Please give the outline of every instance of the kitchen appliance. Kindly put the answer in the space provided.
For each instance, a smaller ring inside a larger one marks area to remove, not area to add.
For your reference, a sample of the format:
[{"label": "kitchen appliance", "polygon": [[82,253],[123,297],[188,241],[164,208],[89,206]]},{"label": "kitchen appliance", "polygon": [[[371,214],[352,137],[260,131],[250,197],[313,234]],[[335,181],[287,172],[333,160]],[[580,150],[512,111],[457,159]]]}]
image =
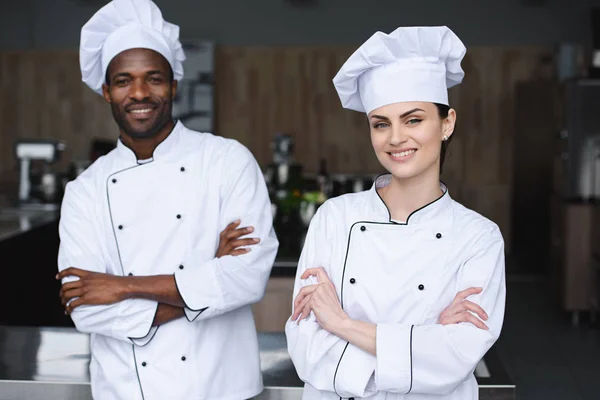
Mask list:
[{"label": "kitchen appliance", "polygon": [[600,122],[597,109],[600,102],[600,80],[592,79],[584,79],[564,83],[564,127],[559,133],[554,172],[555,180],[554,187],[555,191],[564,198],[582,201],[590,202],[600,199]]},{"label": "kitchen appliance", "polygon": [[[15,144],[15,156],[19,161],[20,169],[19,192],[18,199],[20,204],[39,203],[52,203],[57,202],[57,194],[61,187],[61,183],[59,177],[50,171],[49,165],[58,161],[66,146],[63,142],[57,140],[45,139],[20,139]],[[32,171],[32,163],[40,163],[40,171]]]}]

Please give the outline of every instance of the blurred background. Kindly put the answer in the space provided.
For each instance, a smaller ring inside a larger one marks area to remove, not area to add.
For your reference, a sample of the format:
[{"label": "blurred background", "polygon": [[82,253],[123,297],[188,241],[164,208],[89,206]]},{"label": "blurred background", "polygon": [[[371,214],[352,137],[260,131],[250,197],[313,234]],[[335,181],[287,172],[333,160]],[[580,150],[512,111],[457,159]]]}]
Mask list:
[{"label": "blurred background", "polygon": [[[406,25],[447,25],[463,40],[468,50],[462,65],[466,75],[464,83],[450,90],[450,105],[457,110],[458,121],[442,176],[453,198],[498,223],[506,242],[508,301],[503,333],[477,377],[489,389],[481,398],[556,399],[600,399],[600,325],[595,318],[600,304],[600,93],[600,0],[508,0],[495,2],[466,0],[404,2],[388,0],[155,0],[167,20],[179,25],[187,55],[185,79],[180,84],[173,114],[190,128],[236,139],[251,150],[262,167],[270,190],[276,229],[282,245],[264,300],[253,307],[259,332],[280,334],[291,309],[293,278],[306,227],[319,204],[328,197],[370,188],[374,177],[383,172],[371,148],[365,115],[342,109],[331,80],[348,56],[377,30],[388,32]],[[104,100],[81,83],[78,56],[80,28],[107,1],[95,0],[3,0],[0,4],[0,253],[5,276],[0,317],[0,396],[11,391],[2,379],[58,380],[55,369],[27,367],[26,357],[39,360],[41,351],[20,352],[18,348],[42,349],[39,327],[47,327],[54,333],[73,326],[62,313],[55,276],[58,243],[57,222],[64,186],[115,145],[119,131]],[[78,364],[84,382],[87,371]],[[17,335],[9,327],[23,327]]]}]

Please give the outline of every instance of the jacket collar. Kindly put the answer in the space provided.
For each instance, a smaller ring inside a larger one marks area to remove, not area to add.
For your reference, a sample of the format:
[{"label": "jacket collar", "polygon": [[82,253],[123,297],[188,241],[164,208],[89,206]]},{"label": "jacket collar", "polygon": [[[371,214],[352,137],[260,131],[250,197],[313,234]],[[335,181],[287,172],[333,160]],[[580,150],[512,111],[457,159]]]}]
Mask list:
[{"label": "jacket collar", "polygon": [[177,121],[172,131],[154,150],[152,158],[147,160],[138,160],[134,152],[123,143],[120,138],[118,140],[116,150],[119,156],[137,164],[142,164],[167,158],[174,153],[181,141],[182,132],[185,128],[181,122]]}]

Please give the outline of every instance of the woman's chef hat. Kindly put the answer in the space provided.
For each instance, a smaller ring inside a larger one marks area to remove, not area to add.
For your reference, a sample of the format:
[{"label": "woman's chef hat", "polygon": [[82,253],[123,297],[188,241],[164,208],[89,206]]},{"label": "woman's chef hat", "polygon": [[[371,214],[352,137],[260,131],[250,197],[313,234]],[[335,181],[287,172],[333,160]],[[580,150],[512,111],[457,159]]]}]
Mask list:
[{"label": "woman's chef hat", "polygon": [[172,68],[175,80],[180,80],[183,76],[183,63],[185,56],[182,46],[179,40],[179,27],[165,21],[159,8],[150,0],[113,0],[95,13],[82,29],[80,48],[80,64],[83,82],[96,92],[102,95],[102,88],[109,63],[117,55],[126,50],[134,48],[144,48],[153,50],[164,56]]},{"label": "woman's chef hat", "polygon": [[439,103],[448,105],[448,89],[462,81],[464,74],[460,64],[466,52],[465,44],[447,27],[401,27],[389,34],[377,32],[352,54],[334,78],[333,82],[344,108],[369,113],[379,107],[397,102],[416,101]]}]

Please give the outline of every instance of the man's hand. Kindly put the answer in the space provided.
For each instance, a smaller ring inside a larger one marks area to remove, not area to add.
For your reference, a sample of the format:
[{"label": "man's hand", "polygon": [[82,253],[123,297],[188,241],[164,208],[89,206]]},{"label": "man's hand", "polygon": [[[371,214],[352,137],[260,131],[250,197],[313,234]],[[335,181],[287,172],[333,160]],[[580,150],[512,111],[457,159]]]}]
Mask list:
[{"label": "man's hand", "polygon": [[250,238],[240,239],[240,237],[251,233],[254,231],[254,227],[237,228],[241,222],[239,219],[230,224],[221,232],[219,246],[216,255],[217,259],[227,255],[236,256],[248,253],[252,249],[248,248],[239,248],[245,246],[255,245],[259,243],[261,239],[255,238]]},{"label": "man's hand", "polygon": [[[463,322],[469,322],[481,329],[489,330],[489,329],[481,320],[487,321],[488,317],[484,310],[478,305],[470,301],[466,300],[466,298],[472,295],[478,294],[482,292],[482,288],[469,288],[458,293],[455,297],[450,306],[444,310],[440,316],[438,323],[443,325],[456,324]],[[480,317],[478,318],[470,312],[476,313],[475,314]]]},{"label": "man's hand", "polygon": [[127,279],[123,277],[102,273],[93,272],[71,267],[60,272],[56,277],[59,280],[69,277],[78,277],[79,280],[63,284],[60,291],[61,300],[67,314],[71,314],[74,309],[82,305],[107,305],[119,302],[127,298]]}]

